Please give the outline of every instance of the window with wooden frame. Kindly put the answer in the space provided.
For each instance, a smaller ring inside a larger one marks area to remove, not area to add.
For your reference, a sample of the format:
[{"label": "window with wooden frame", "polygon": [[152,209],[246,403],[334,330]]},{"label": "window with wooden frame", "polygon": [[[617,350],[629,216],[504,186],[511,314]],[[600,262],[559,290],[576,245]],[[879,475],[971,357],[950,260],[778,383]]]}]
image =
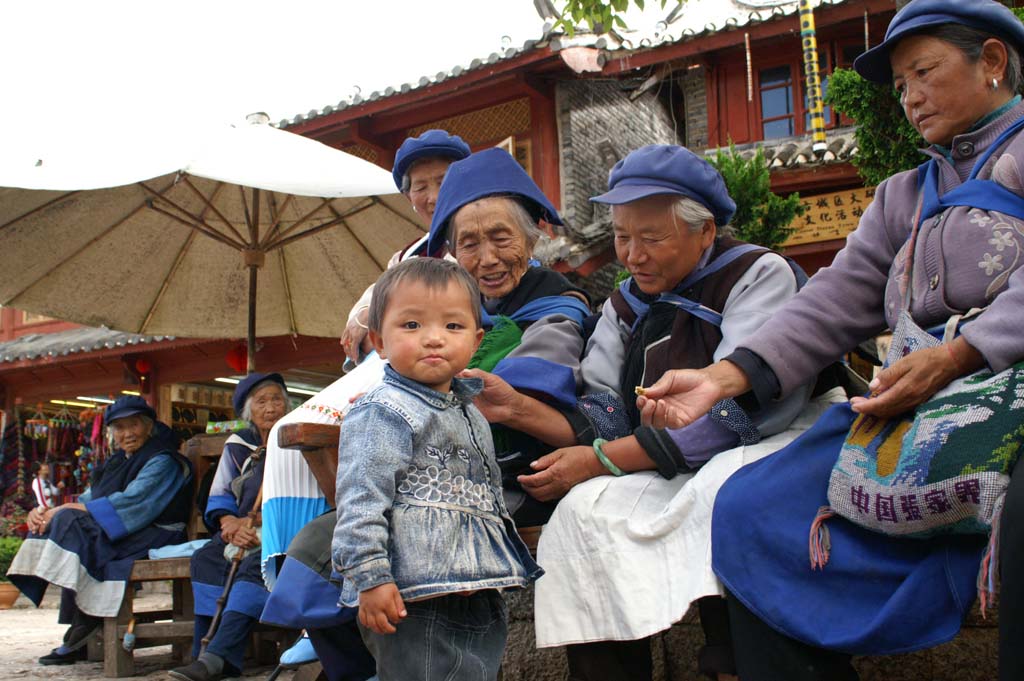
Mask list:
[{"label": "window with wooden frame", "polygon": [[[737,144],[782,138],[810,133],[810,125],[803,60],[798,41],[791,41],[782,50],[779,43],[754,49],[750,77],[751,91],[748,99],[745,54],[737,50],[722,58],[714,65],[714,73],[709,83],[709,122],[714,131],[708,144],[723,146],[731,141]],[[819,40],[819,71],[823,96],[827,91],[830,75],[836,67],[849,68],[852,61],[863,49],[863,43],[849,38],[838,40]],[[827,129],[852,124],[827,106],[823,110]],[[758,54],[770,53],[771,60],[759,59]]]}]

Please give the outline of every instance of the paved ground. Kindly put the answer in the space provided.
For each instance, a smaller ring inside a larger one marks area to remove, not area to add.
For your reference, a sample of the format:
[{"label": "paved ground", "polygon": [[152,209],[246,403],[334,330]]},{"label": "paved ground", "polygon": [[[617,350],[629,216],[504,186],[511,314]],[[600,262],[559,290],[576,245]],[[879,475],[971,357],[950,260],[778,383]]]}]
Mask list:
[{"label": "paved ground", "polygon": [[[0,610],[0,648],[4,652],[0,657],[0,678],[4,681],[50,681],[104,679],[101,662],[86,662],[65,666],[40,666],[36,660],[59,644],[65,628],[57,623],[57,599],[49,592],[41,608],[36,608],[22,596],[11,610]],[[138,675],[129,679],[146,679],[151,681],[171,678],[165,672],[173,666],[169,646],[138,651],[135,656]],[[143,609],[159,609],[169,607],[170,597],[165,594],[155,594],[136,599]],[[265,679],[273,668],[262,667],[257,669],[247,670],[244,679]],[[282,679],[291,676],[287,673]]]}]

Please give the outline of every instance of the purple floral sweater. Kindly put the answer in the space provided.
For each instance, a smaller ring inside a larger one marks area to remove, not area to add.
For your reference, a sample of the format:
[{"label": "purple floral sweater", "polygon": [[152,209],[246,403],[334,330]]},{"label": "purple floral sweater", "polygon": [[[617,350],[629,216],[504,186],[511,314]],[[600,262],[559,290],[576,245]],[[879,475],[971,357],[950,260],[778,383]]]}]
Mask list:
[{"label": "purple floral sweater", "polygon": [[[818,271],[806,286],[753,335],[738,345],[759,356],[775,374],[783,396],[807,381],[839,355],[896,323],[904,302],[908,240],[918,202],[918,170],[914,169],[895,175],[878,186],[875,198],[831,266]],[[962,330],[963,337],[982,354],[992,370],[1001,371],[1024,357],[1024,222],[1004,214],[967,207],[952,207],[934,216],[923,224],[916,244],[911,315],[918,324],[927,328],[972,308],[987,308]],[[924,152],[940,161],[939,194],[943,195],[966,180],[976,160],[1024,111],[1022,102],[981,128],[953,138],[950,159],[934,148]],[[1018,133],[991,157],[977,177],[995,181],[1024,198],[1024,133]]]}]

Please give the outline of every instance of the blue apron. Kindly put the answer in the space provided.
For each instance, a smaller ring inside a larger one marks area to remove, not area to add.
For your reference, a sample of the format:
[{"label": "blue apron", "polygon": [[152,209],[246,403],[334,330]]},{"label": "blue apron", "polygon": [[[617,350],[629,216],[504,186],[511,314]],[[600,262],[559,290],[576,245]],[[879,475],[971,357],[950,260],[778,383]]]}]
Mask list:
[{"label": "blue apron", "polygon": [[[954,638],[976,597],[976,580],[986,542],[983,536],[959,536],[917,540],[892,537],[863,529],[837,516],[829,520],[832,548],[831,558],[823,570],[812,570],[808,550],[808,532],[819,507],[827,504],[828,480],[855,414],[846,403],[832,407],[803,435],[778,452],[740,469],[725,483],[717,496],[712,519],[713,569],[732,594],[763,621],[786,636],[824,648],[855,654],[879,655],[901,653],[937,645]],[[942,196],[938,196],[938,164],[934,159],[920,167],[921,222],[951,206],[971,206],[1024,219],[1024,199],[992,181],[976,179],[978,173],[995,150],[1024,126],[1024,117],[1004,132],[978,160],[966,182]]]}]

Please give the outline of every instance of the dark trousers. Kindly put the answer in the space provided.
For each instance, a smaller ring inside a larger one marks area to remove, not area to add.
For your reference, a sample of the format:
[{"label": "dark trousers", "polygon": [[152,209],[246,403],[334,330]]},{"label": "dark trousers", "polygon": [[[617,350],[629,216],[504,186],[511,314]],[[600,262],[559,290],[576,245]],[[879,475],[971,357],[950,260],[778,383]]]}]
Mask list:
[{"label": "dark trousers", "polygon": [[851,664],[851,656],[807,645],[777,632],[758,618],[733,597],[729,597],[727,601],[733,638],[736,667],[742,681],[858,681],[858,676]]},{"label": "dark trousers", "polygon": [[998,610],[999,628],[999,681],[1018,681],[1024,678],[1024,602],[1024,473],[1018,474],[1015,468],[1011,479],[1000,524],[999,551],[1001,582]]},{"label": "dark trousers", "polygon": [[[226,664],[226,670],[237,673],[241,671],[248,642],[248,638],[256,622],[253,618],[235,611],[226,611],[223,615],[216,631],[207,648],[207,652],[222,658]],[[196,615],[194,623],[193,657],[198,657],[202,639],[207,634],[212,617]]]},{"label": "dark trousers", "polygon": [[[649,681],[652,677],[651,639],[650,637],[631,641],[601,641],[566,646],[570,681]],[[697,601],[701,624],[705,634],[705,644],[698,653],[698,670],[713,680],[719,674],[735,674],[729,616],[724,599],[716,597],[706,597]]]},{"label": "dark trousers", "polygon": [[102,618],[91,616],[84,613],[78,608],[75,602],[75,591],[62,587],[60,604],[58,614],[58,623],[70,625],[64,635],[62,645],[60,649],[63,653],[74,651],[84,646],[88,640],[88,635],[99,627],[102,623]]},{"label": "dark trousers", "polygon": [[374,675],[376,670],[376,663],[363,643],[356,618],[334,627],[307,630],[312,645],[317,654],[328,681],[364,681]]}]

